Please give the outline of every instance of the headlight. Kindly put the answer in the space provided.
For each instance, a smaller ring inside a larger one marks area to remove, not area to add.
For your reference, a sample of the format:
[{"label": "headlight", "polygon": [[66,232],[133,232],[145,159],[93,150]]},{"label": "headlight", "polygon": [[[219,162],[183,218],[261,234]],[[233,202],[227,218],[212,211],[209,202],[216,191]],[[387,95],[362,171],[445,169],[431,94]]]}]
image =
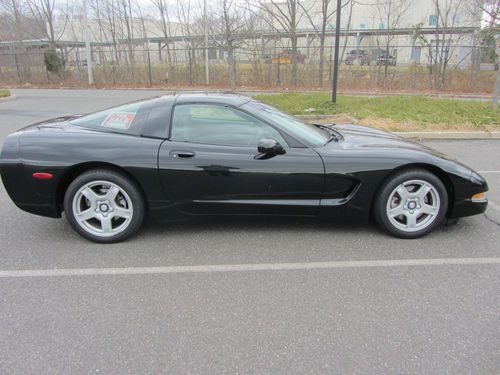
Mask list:
[{"label": "headlight", "polygon": [[485,192],[481,192],[481,193],[474,194],[471,198],[472,202],[484,202],[486,200],[486,196]]}]

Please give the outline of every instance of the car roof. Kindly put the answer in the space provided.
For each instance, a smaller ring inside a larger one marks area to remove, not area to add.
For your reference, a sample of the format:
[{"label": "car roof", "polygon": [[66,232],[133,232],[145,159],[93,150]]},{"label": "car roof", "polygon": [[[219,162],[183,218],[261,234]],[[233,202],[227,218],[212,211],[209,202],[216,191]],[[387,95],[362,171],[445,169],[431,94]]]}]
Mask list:
[{"label": "car roof", "polygon": [[218,92],[187,92],[185,93],[175,93],[168,95],[162,96],[163,99],[175,101],[176,104],[191,103],[214,103],[225,104],[235,106],[239,106],[244,104],[252,100],[249,96],[241,95],[232,93]]}]

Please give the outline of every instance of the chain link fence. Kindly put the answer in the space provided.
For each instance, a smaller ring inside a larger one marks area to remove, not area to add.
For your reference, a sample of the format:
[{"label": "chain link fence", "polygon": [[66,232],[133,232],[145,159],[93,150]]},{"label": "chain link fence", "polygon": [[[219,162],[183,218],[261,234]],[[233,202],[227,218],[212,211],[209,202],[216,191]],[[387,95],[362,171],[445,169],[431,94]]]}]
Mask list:
[{"label": "chain link fence", "polygon": [[[154,44],[155,48],[135,48],[130,50],[125,46],[92,46],[94,84],[99,87],[200,87],[205,85],[205,48],[168,48]],[[371,91],[375,90],[424,91],[436,89],[432,70],[437,62],[433,59],[431,49],[417,46],[401,46],[386,48],[377,45],[365,46],[343,45],[341,49],[341,60],[339,80],[339,90]],[[240,88],[281,89],[298,87],[306,89],[329,88],[333,63],[333,46],[325,46],[323,64],[320,63],[320,51],[318,47],[301,47],[295,55],[290,49],[275,46],[270,48],[236,48],[234,54],[235,58],[236,86]],[[19,48],[0,51],[0,82],[5,85],[46,85],[87,86],[87,70],[84,47],[58,49],[65,61],[64,69],[56,73],[47,71],[44,62],[44,49]],[[447,66],[443,73],[442,90],[454,92],[492,93],[497,67],[485,46],[457,45],[445,52]],[[223,89],[229,87],[228,51],[222,48],[208,48],[210,87]],[[296,64],[296,78],[292,75]]]}]

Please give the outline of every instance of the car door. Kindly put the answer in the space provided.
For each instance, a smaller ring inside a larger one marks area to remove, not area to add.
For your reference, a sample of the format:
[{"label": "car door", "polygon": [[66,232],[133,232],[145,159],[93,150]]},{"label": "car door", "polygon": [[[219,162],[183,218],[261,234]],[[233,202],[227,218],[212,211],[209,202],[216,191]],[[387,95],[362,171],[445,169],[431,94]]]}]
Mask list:
[{"label": "car door", "polygon": [[[170,136],[160,147],[158,160],[161,183],[166,194],[174,206],[185,213],[192,214],[254,214],[289,215],[315,215],[319,206],[324,180],[324,168],[322,160],[314,150],[304,147],[289,147],[282,134],[273,127],[240,109],[229,106],[214,104],[177,104],[173,109]],[[257,143],[260,138],[271,138],[279,142],[285,149],[286,153],[268,158],[256,159]]]}]

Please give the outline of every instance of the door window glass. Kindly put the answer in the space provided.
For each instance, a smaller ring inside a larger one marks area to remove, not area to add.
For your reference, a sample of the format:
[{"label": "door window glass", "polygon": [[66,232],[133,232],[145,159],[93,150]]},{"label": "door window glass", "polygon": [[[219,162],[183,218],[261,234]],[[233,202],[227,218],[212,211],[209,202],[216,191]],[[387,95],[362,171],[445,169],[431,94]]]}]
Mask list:
[{"label": "door window glass", "polygon": [[243,112],[230,107],[221,105],[199,104],[182,104],[175,107],[172,123],[171,140],[183,142],[235,146],[245,146],[252,147],[257,146],[258,141],[263,138],[271,138],[286,146],[286,143],[278,131],[265,123]]}]

